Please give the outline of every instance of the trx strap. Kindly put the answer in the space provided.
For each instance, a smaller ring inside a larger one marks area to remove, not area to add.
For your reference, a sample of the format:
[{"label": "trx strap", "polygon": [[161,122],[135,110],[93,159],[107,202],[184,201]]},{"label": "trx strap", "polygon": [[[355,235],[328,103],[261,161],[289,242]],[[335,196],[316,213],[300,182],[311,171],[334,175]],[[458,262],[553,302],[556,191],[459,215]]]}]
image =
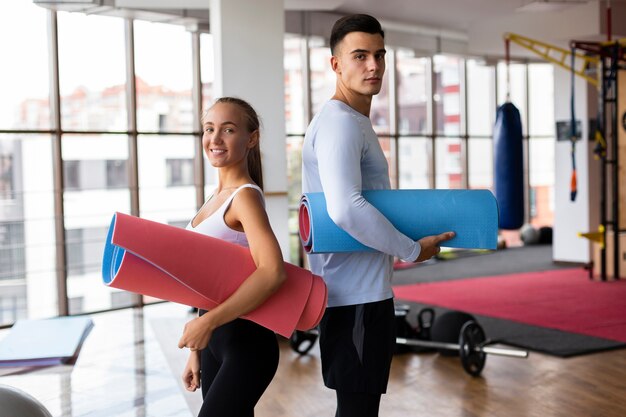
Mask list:
[{"label": "trx strap", "polygon": [[577,193],[577,187],[576,166],[575,153],[577,134],[575,111],[575,70],[574,72],[575,64],[575,55],[576,49],[572,46],[571,57],[571,69],[572,67],[571,76],[571,147],[572,169],[570,188],[570,200],[575,201]]}]

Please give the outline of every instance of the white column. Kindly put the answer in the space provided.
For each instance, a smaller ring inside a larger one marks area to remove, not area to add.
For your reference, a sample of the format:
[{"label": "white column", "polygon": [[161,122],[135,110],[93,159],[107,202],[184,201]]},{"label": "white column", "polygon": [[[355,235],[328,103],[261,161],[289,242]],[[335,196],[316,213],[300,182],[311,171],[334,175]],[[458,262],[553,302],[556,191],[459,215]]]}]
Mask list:
[{"label": "white column", "polygon": [[281,246],[285,259],[289,260],[288,216],[284,88],[284,0],[253,1],[249,0],[210,0],[210,26],[214,41],[214,54],[215,78],[214,89],[215,97],[226,96],[236,96],[248,101],[259,113],[262,125],[261,138],[261,147],[264,182],[268,211],[272,225]]}]

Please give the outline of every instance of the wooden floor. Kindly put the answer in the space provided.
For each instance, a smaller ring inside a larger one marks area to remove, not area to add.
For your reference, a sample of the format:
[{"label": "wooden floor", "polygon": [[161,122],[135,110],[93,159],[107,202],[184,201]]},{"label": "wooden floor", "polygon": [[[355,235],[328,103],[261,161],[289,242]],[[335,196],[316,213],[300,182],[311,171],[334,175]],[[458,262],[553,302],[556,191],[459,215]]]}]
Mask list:
[{"label": "wooden floor", "polygon": [[[443,357],[435,353],[398,355],[394,358],[388,394],[383,396],[380,415],[385,417],[440,416],[549,417],[553,416],[576,417],[626,417],[626,349],[563,359],[532,352],[527,360],[489,356],[481,378],[472,378],[463,371],[458,358]],[[0,383],[22,389],[41,401],[54,417],[190,417],[196,415],[201,401],[200,393],[188,394],[181,389],[179,377],[187,352],[175,347],[184,322],[190,318],[187,307],[165,303],[138,310],[123,310],[93,315],[95,326],[85,343],[76,364],[37,369],[0,369]],[[334,392],[323,387],[321,380],[318,344],[307,356],[299,356],[281,339],[281,359],[276,377],[257,406],[256,417],[334,417]],[[7,333],[0,330],[0,339]]]},{"label": "wooden floor", "polygon": [[[564,359],[531,352],[529,359],[519,359],[489,356],[481,377],[473,378],[464,372],[457,357],[444,357],[436,353],[412,353],[394,356],[388,392],[382,399],[380,416],[392,417],[423,416],[435,417],[474,416],[522,417],[577,416],[626,417],[626,349],[614,351]],[[281,364],[277,375],[257,408],[257,417],[302,416],[334,416],[334,392],[326,389],[322,385],[319,369],[319,352],[316,346],[310,355],[301,357],[290,349],[289,344],[284,341],[281,345]]]}]

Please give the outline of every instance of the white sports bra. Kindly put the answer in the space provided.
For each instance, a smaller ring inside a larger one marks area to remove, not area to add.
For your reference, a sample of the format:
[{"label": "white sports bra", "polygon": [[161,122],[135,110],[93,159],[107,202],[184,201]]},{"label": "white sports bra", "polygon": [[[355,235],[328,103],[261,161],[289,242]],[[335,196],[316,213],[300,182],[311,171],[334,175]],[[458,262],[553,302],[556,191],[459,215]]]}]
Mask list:
[{"label": "white sports bra", "polygon": [[195,227],[191,226],[194,218],[186,225],[186,229],[200,233],[242,246],[249,247],[245,232],[240,232],[229,227],[224,220],[224,216],[231,204],[233,199],[240,190],[244,188],[254,188],[263,196],[262,190],[256,184],[244,184],[236,189],[217,210],[208,217],[202,221]]}]

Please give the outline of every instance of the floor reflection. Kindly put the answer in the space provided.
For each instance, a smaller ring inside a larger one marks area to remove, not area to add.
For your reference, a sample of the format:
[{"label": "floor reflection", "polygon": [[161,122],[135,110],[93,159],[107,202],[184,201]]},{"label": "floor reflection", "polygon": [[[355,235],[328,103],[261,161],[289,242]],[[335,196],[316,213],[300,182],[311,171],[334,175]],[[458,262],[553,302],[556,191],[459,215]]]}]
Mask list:
[{"label": "floor reflection", "polygon": [[[174,377],[160,348],[150,325],[145,325],[152,319],[164,317],[186,317],[188,308],[170,303],[149,306],[143,309],[129,309],[92,315],[95,325],[85,342],[75,365],[67,365],[39,368],[0,368],[0,383],[23,390],[38,399],[54,417],[161,417],[174,416],[187,417],[191,414]],[[9,330],[1,330],[0,339],[5,336]]]}]

